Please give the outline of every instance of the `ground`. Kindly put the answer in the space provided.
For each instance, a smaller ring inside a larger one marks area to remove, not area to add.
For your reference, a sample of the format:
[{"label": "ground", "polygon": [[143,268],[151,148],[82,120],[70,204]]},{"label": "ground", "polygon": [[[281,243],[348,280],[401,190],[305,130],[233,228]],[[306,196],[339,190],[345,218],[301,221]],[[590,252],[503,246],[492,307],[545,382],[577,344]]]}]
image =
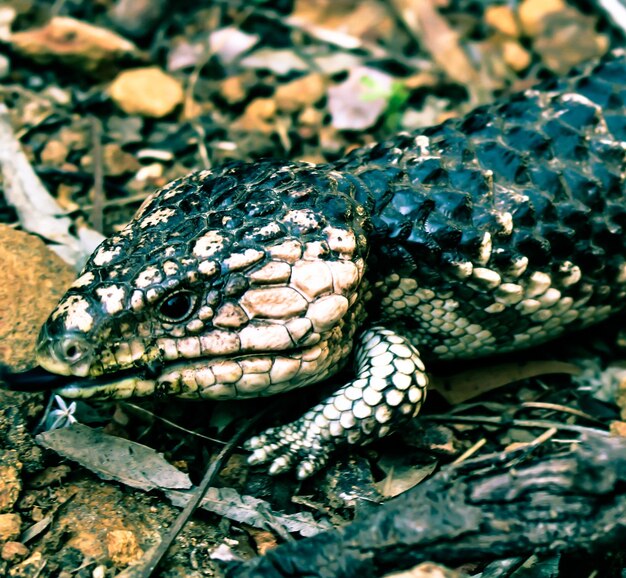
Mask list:
[{"label": "ground", "polygon": [[[594,4],[559,0],[487,1],[457,0],[316,0],[192,3],[160,0],[79,2],[15,0],[0,5],[0,96],[29,164],[70,219],[73,232],[94,229],[108,235],[120,229],[151,191],[194,169],[210,167],[229,159],[288,158],[320,163],[337,159],[348,150],[394,133],[434,124],[526,87],[625,44],[620,24]],[[476,364],[473,376],[457,376],[458,368],[442,368],[425,416],[392,440],[340,456],[311,481],[297,484],[292,477],[269,478],[261,468],[248,468],[243,450],[232,455],[214,483],[209,506],[195,513],[157,570],[160,576],[214,576],[224,571],[213,551],[253,558],[292,534],[297,538],[346,523],[363,510],[422,481],[452,461],[540,440],[543,453],[563,452],[585,427],[626,435],[626,388],[617,332],[610,326],[524,358],[525,366],[499,359],[499,366]],[[258,404],[122,403],[60,408],[44,394],[0,391],[0,574],[12,576],[112,576],[145,553],[170,526],[179,511],[181,486],[199,482],[208,464],[235,432],[238,416],[258,413]],[[33,343],[39,327],[75,274],[37,239],[13,199],[5,171],[0,200],[0,359],[14,371],[33,366]],[[543,575],[550,567],[569,577],[574,567],[586,576],[619,576],[624,553],[611,550],[591,558],[568,555],[523,560],[525,576]],[[68,440],[34,438],[35,434],[70,416],[108,436]],[[272,410],[282,423],[304,411],[321,392],[291,395]],[[140,451],[135,445],[114,446],[109,436],[155,448],[163,457],[147,456],[129,469],[120,457]],[[177,491],[156,475],[174,465],[185,480]],[[470,576],[482,572],[489,562],[473,561],[456,570]],[[138,480],[138,469],[151,480]],[[574,379],[577,366],[586,370]]]}]

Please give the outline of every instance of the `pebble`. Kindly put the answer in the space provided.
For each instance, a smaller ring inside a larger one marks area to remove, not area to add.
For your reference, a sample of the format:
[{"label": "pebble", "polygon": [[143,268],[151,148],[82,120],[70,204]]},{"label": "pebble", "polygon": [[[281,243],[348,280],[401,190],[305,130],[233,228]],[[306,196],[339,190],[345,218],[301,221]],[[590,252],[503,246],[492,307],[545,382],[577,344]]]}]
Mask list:
[{"label": "pebble", "polygon": [[3,560],[14,563],[18,562],[23,559],[28,555],[29,551],[27,547],[23,544],[19,542],[13,541],[7,541],[2,547],[0,555]]},{"label": "pebble", "polygon": [[109,88],[109,95],[119,108],[128,114],[138,114],[145,117],[161,118],[171,113],[183,102],[184,94],[182,85],[177,79],[167,74],[157,66],[134,69],[122,72],[114,80]]},{"label": "pebble", "polygon": [[143,552],[138,543],[137,537],[132,531],[126,530],[112,530],[106,534],[106,544],[108,555],[115,564],[119,566],[125,566],[141,558]]},{"label": "pebble", "polygon": [[0,542],[9,541],[14,541],[19,537],[21,528],[21,519],[18,514],[10,513],[0,514]]}]

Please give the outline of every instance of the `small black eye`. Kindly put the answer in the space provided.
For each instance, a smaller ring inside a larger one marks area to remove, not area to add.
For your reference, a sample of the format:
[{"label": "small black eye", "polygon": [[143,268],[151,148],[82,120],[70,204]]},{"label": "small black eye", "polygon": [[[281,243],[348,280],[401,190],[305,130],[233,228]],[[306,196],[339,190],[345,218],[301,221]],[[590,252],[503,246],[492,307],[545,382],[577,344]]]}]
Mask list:
[{"label": "small black eye", "polygon": [[165,298],[161,303],[158,309],[160,317],[167,321],[178,322],[183,320],[193,312],[197,299],[196,295],[189,291],[179,291]]}]

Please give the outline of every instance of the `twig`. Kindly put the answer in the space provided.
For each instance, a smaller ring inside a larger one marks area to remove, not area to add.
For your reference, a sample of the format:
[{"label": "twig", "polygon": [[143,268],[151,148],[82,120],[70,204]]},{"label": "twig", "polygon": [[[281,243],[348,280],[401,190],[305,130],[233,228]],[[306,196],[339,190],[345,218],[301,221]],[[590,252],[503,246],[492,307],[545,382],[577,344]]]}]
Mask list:
[{"label": "twig", "polygon": [[523,402],[520,407],[535,409],[545,409],[570,414],[593,422],[602,426],[602,421],[582,411],[559,404],[556,404],[544,402]]},{"label": "twig", "polygon": [[102,233],[104,229],[103,208],[105,203],[104,182],[103,154],[102,147],[102,126],[100,120],[94,116],[91,116],[93,171],[94,188],[93,197],[93,202],[91,212],[91,222],[93,227],[98,231]]},{"label": "twig", "polygon": [[222,449],[209,466],[201,482],[194,491],[185,507],[179,515],[167,534],[159,544],[149,550],[144,556],[141,562],[117,574],[116,578],[146,578],[150,577],[171,545],[179,534],[190,517],[199,505],[208,489],[221,469],[224,462],[236,448],[243,437],[256,422],[266,412],[262,412],[254,418],[245,422]]},{"label": "twig", "polygon": [[469,459],[473,455],[482,447],[486,444],[486,438],[482,438],[452,462],[453,466],[459,464]]},{"label": "twig", "polygon": [[569,431],[579,433],[584,433],[593,435],[610,436],[609,432],[594,428],[569,424],[562,424],[544,420],[524,420],[485,416],[459,416],[452,414],[446,415],[426,415],[420,418],[425,421],[431,421],[439,423],[469,423],[500,426],[509,426],[523,428],[538,428],[549,429],[554,428],[560,431]]},{"label": "twig", "polygon": [[159,421],[176,430],[182,431],[190,435],[221,445],[226,445],[228,442],[215,438],[210,437],[186,428],[176,423],[137,405],[129,402],[122,402],[118,402],[120,406],[129,410],[133,413],[145,419],[149,418],[155,421]]}]

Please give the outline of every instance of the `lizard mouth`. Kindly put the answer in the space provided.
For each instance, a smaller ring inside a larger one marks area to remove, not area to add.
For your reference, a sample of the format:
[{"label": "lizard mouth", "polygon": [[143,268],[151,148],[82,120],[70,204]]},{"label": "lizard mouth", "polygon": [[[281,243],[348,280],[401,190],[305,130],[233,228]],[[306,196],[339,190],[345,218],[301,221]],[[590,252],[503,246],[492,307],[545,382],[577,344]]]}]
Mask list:
[{"label": "lizard mouth", "polygon": [[338,346],[331,337],[308,347],[279,351],[257,352],[238,356],[208,357],[149,363],[95,377],[82,377],[74,375],[61,375],[49,372],[47,366],[13,376],[10,380],[12,389],[53,389],[57,394],[70,399],[121,399],[154,395],[161,396],[172,396],[189,399],[238,399],[271,395],[306,385],[329,376],[342,367],[349,353],[349,348]]}]

